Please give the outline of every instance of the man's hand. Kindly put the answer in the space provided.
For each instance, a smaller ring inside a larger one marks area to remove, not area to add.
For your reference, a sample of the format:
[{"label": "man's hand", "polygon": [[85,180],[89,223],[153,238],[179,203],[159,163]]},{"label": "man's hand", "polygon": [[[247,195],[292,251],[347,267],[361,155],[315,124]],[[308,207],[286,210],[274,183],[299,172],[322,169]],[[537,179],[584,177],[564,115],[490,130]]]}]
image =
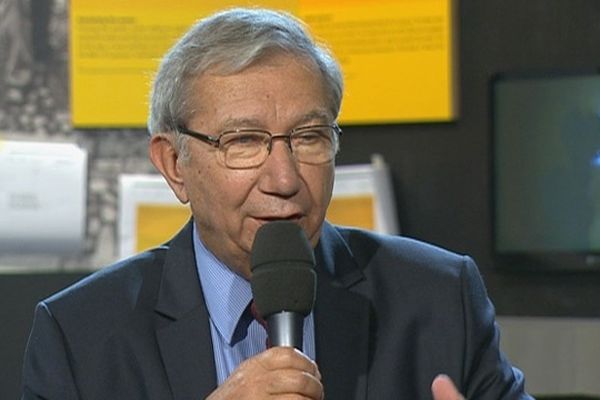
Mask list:
[{"label": "man's hand", "polygon": [[222,385],[220,385],[206,400],[247,399],[276,399],[280,397],[288,399],[296,398],[303,399],[322,400],[324,396],[320,373],[316,364],[302,353],[290,347],[274,347],[242,362]]},{"label": "man's hand", "polygon": [[431,388],[433,394],[434,400],[464,400],[464,398],[458,391],[456,387],[452,381],[448,376],[444,375],[438,375],[433,381]]}]

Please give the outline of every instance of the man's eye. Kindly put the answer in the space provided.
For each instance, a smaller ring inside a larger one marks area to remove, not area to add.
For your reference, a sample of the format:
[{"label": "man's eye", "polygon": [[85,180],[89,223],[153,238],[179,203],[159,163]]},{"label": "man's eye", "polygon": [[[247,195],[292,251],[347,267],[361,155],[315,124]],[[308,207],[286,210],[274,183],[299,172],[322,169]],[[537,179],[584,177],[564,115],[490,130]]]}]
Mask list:
[{"label": "man's eye", "polygon": [[265,141],[265,135],[258,133],[242,133],[240,134],[233,134],[227,137],[224,141],[224,146],[240,146],[249,147],[262,145]]},{"label": "man's eye", "polygon": [[317,144],[321,143],[327,140],[327,136],[326,133],[316,130],[312,131],[303,132],[299,134],[294,137],[296,144],[306,145]]}]

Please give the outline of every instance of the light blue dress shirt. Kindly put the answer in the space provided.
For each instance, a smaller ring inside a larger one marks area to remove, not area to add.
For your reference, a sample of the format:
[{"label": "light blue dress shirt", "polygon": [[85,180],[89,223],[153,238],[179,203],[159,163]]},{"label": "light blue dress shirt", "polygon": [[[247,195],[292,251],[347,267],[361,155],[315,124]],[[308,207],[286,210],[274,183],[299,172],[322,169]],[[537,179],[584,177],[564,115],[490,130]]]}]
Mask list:
[{"label": "light blue dress shirt", "polygon": [[[252,293],[250,283],[235,273],[215,257],[204,245],[200,238],[199,233],[194,225],[193,241],[197,268],[209,315],[214,357],[217,375],[218,385],[222,384],[241,362],[265,350],[267,334],[265,330],[250,314],[248,306],[252,299]],[[303,352],[315,361],[314,322],[312,313],[304,319]]]}]

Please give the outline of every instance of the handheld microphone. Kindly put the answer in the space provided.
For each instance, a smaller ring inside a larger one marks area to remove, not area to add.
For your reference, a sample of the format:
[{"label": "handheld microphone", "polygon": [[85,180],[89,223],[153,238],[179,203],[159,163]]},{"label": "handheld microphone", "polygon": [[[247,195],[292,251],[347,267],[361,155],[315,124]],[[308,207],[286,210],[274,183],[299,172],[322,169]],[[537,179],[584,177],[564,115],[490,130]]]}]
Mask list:
[{"label": "handheld microphone", "polygon": [[273,346],[288,346],[302,350],[304,318],[311,312],[315,301],[316,283],[315,262],[313,250],[302,228],[296,224],[288,221],[276,221],[265,224],[258,229],[252,246],[251,263],[252,274],[251,285],[255,304],[259,315],[267,321],[269,340]]}]

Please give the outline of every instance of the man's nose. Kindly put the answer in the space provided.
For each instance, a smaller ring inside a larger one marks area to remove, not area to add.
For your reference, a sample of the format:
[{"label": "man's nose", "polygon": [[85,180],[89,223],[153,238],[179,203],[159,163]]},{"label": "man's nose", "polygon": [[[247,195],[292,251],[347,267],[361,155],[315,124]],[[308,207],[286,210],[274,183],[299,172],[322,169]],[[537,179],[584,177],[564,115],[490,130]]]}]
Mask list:
[{"label": "man's nose", "polygon": [[290,197],[297,193],[300,189],[301,183],[301,178],[299,174],[298,165],[292,152],[288,135],[279,135],[272,138],[270,153],[261,169],[261,177],[259,183],[259,189],[264,192],[284,197]]},{"label": "man's nose", "polygon": [[269,153],[273,150],[273,146],[276,142],[276,140],[279,141],[284,142],[287,146],[290,152],[293,153],[293,149],[291,143],[291,136],[287,134],[282,134],[278,135],[273,135],[271,136],[271,140],[269,144]]}]

